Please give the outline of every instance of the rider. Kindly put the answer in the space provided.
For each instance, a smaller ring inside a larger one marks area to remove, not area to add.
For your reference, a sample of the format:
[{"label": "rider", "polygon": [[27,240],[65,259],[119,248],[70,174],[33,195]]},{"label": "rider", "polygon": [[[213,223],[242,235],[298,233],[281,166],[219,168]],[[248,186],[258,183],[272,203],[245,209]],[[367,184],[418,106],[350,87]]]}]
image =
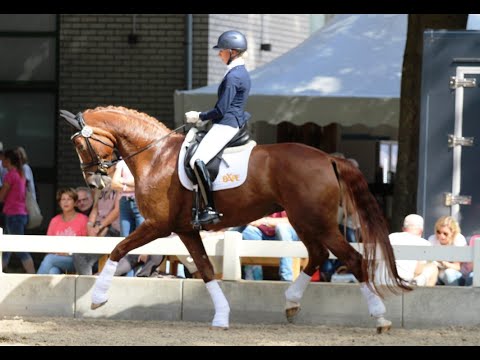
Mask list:
[{"label": "rider", "polygon": [[215,209],[212,190],[212,186],[206,164],[220,152],[225,146],[238,132],[252,116],[244,110],[250,90],[251,83],[249,74],[245,67],[245,61],[247,46],[247,40],[241,32],[233,30],[222,33],[213,49],[219,49],[219,55],[221,59],[227,66],[227,71],[218,89],[218,99],[213,109],[204,112],[192,111],[185,113],[187,123],[196,123],[200,121],[212,120],[213,125],[205,136],[189,163],[195,174],[206,206],[199,214],[199,223],[204,224],[216,223],[220,221],[220,215]]}]

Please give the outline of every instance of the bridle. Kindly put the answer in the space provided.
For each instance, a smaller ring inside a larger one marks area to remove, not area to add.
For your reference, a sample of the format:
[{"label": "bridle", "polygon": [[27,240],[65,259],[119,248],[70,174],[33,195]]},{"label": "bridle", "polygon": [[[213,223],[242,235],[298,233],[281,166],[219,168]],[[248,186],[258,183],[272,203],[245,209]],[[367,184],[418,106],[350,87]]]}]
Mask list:
[{"label": "bridle", "polygon": [[[75,117],[81,129],[76,133],[72,135],[70,139],[73,143],[78,136],[82,136],[84,138],[90,157],[94,161],[87,163],[83,163],[80,158],[80,167],[82,171],[86,174],[93,174],[108,175],[108,169],[116,164],[120,159],[117,154],[117,159],[111,161],[107,161],[101,158],[95,150],[92,145],[91,140],[97,141],[106,146],[110,148],[116,153],[118,154],[118,150],[116,148],[114,144],[109,144],[95,136],[93,129],[87,125],[84,120],[81,111]],[[98,166],[95,172],[87,172],[86,169],[94,166]]]},{"label": "bridle", "polygon": [[[83,114],[80,112],[76,115],[64,110],[60,110],[61,116],[65,117],[73,126],[72,120],[76,120],[81,130],[73,134],[70,139],[73,143],[78,136],[82,136],[85,140],[90,157],[94,161],[84,164],[80,158],[80,169],[86,174],[91,174],[108,175],[108,169],[121,160],[126,160],[141,153],[142,152],[152,147],[164,139],[186,126],[185,124],[180,126],[163,136],[130,155],[124,158],[122,158],[117,149],[115,143],[109,144],[95,136],[93,128],[87,125],[86,124],[83,118]],[[96,141],[112,149],[116,156],[116,160],[106,161],[100,157],[91,144],[91,140]],[[87,172],[86,169],[94,166],[98,166],[95,172]]]}]

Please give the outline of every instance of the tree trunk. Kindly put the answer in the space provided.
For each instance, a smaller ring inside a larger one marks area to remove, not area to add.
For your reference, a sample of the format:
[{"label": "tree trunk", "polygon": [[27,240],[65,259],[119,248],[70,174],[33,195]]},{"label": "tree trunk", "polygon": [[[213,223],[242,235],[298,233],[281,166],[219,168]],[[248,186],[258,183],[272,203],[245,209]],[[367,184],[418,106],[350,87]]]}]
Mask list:
[{"label": "tree trunk", "polygon": [[392,220],[390,226],[392,231],[400,231],[403,223],[403,218],[410,213],[416,213],[416,202],[418,178],[418,156],[420,120],[421,80],[422,74],[423,32],[427,29],[445,29],[452,30],[465,29],[468,14],[409,14],[407,36],[403,64],[401,88],[399,130],[398,138],[399,142],[399,148],[394,192]]}]

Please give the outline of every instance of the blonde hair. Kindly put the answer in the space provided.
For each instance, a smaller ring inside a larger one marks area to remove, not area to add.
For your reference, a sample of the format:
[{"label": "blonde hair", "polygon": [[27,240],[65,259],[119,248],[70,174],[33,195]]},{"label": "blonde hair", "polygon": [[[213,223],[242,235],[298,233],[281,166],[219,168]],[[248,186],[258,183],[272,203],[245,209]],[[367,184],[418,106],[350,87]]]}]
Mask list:
[{"label": "blonde hair", "polygon": [[451,229],[452,233],[451,237],[449,240],[449,245],[453,244],[454,240],[457,236],[457,235],[461,233],[461,229],[458,223],[453,217],[449,216],[442,216],[436,221],[434,229],[436,235],[436,231],[440,229],[439,228],[443,226],[447,226]]},{"label": "blonde hair", "polygon": [[15,150],[18,152],[22,165],[28,163],[28,158],[27,154],[25,150],[22,146],[17,146],[17,148]]},{"label": "blonde hair", "polygon": [[245,60],[248,58],[248,54],[249,55],[247,50],[244,50],[246,51],[240,53],[237,58],[241,58]]}]

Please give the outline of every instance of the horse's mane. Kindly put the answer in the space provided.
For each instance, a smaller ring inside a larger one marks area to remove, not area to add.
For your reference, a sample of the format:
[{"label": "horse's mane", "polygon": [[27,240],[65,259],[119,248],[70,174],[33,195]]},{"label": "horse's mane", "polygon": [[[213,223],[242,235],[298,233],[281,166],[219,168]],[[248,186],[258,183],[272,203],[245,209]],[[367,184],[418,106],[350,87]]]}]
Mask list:
[{"label": "horse's mane", "polygon": [[134,117],[143,120],[147,121],[161,128],[166,131],[170,131],[164,124],[155,118],[145,113],[140,112],[136,110],[127,108],[120,106],[110,106],[104,107],[100,106],[93,109],[89,109],[85,111],[85,113],[92,112],[104,111],[109,112],[115,112],[123,114],[130,117]]}]

